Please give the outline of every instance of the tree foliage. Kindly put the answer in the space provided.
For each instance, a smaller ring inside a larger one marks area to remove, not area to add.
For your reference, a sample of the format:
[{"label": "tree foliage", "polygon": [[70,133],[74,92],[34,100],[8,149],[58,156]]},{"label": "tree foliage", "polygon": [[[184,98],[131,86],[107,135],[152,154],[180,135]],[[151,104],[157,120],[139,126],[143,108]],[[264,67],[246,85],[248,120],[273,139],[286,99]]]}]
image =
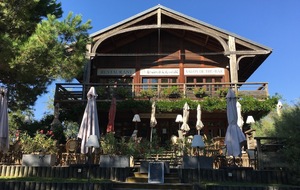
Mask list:
[{"label": "tree foliage", "polygon": [[19,109],[24,110],[33,106],[38,96],[46,92],[46,88],[54,79],[59,78],[70,80],[80,75],[83,69],[85,58],[86,45],[89,39],[87,30],[91,28],[90,21],[83,23],[81,16],[70,13],[64,20],[58,20],[62,15],[61,4],[56,2],[56,0],[4,0],[0,2],[0,84],[8,87],[9,97],[9,106],[11,110],[15,110]]},{"label": "tree foliage", "polygon": [[290,109],[285,109],[282,113],[282,117],[276,118],[274,124],[275,128],[274,135],[278,137],[280,137],[286,139],[285,149],[282,151],[284,151],[284,155],[289,164],[289,169],[290,167],[291,171],[296,172],[296,173],[298,177],[298,184],[300,184],[300,168],[299,164],[300,152],[300,145],[298,141],[300,136],[300,119],[299,121],[300,113],[300,102],[289,108]]},{"label": "tree foliage", "polygon": [[289,164],[289,169],[296,174],[298,174],[293,176],[298,178],[298,183],[300,183],[300,169],[299,165],[300,151],[300,145],[298,141],[300,136],[300,119],[299,121],[300,113],[300,101],[292,106],[284,105],[281,116],[279,116],[275,109],[266,116],[252,126],[252,128],[256,129],[256,136],[265,137],[277,137],[285,139],[285,145],[283,150],[283,155],[285,159]]}]

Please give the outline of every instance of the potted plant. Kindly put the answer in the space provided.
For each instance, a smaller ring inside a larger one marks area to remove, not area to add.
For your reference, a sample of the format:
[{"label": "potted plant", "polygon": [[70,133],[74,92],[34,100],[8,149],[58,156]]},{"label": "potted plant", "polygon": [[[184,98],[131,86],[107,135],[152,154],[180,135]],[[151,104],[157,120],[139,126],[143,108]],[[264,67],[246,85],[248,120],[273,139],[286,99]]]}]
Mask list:
[{"label": "potted plant", "polygon": [[206,96],[206,89],[201,87],[197,87],[193,88],[193,93],[196,97],[201,98]]},{"label": "potted plant", "polygon": [[179,98],[181,97],[180,88],[179,90],[178,86],[172,86],[164,89],[163,90],[162,92],[164,97],[175,98]]},{"label": "potted plant", "polygon": [[153,89],[144,89],[140,91],[141,98],[142,97],[146,97],[150,99],[151,98],[155,97],[157,93],[157,91]]},{"label": "potted plant", "polygon": [[55,164],[56,160],[56,154],[58,150],[57,143],[57,139],[56,141],[53,137],[53,131],[48,131],[45,135],[43,131],[37,132],[36,132],[34,136],[30,136],[29,134],[25,132],[20,135],[20,142],[23,155],[22,158],[22,165],[29,166],[52,166]]},{"label": "potted plant", "polygon": [[101,137],[100,144],[102,152],[100,156],[100,164],[99,162],[100,167],[133,167],[134,164],[133,159],[133,151],[135,148],[135,146],[127,143],[127,142],[124,138],[124,137],[119,139],[114,136],[114,133],[107,133],[107,134]]}]

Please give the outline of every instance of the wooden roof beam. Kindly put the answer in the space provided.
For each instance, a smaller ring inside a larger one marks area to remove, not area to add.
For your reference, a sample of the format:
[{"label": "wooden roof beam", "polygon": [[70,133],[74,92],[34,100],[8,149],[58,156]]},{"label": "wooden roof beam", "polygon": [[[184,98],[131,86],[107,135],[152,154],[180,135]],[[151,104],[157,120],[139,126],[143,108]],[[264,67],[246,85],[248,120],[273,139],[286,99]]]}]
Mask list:
[{"label": "wooden roof beam", "polygon": [[238,55],[259,55],[270,54],[271,52],[272,51],[264,50],[241,50],[237,51],[226,51],[225,50],[224,55],[229,55],[233,54]]}]

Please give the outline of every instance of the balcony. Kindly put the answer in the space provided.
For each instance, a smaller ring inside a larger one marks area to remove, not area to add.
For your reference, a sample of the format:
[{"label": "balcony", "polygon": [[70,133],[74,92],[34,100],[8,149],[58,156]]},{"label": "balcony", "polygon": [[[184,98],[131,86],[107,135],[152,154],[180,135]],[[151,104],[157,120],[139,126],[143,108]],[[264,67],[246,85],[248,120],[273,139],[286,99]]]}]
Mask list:
[{"label": "balcony", "polygon": [[55,103],[71,102],[75,102],[86,101],[86,95],[90,87],[94,86],[98,95],[97,101],[103,101],[110,100],[113,96],[120,100],[125,99],[133,99],[137,100],[142,99],[149,99],[153,98],[158,99],[187,98],[194,100],[198,100],[204,97],[202,96],[196,96],[194,92],[195,89],[201,89],[205,92],[204,96],[213,97],[218,97],[222,96],[221,92],[222,88],[226,93],[226,89],[230,88],[234,89],[238,97],[245,95],[252,96],[258,99],[265,99],[269,96],[268,91],[268,83],[259,83],[250,82],[246,83],[168,83],[136,84],[110,84],[90,83],[86,84],[74,83],[56,83],[55,99]]}]

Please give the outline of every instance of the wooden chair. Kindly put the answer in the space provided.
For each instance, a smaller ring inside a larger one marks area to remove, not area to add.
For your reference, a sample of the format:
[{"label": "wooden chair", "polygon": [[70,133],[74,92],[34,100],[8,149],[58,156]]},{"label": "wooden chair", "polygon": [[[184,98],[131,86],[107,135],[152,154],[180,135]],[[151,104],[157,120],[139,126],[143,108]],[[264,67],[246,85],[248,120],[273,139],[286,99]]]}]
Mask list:
[{"label": "wooden chair", "polygon": [[79,147],[79,143],[77,139],[69,139],[66,143],[65,147],[66,151],[66,153],[63,153],[63,157],[64,163],[63,163],[64,165],[77,164],[80,158],[80,154],[78,153],[77,152]]},{"label": "wooden chair", "polygon": [[227,149],[226,145],[223,145],[219,147],[218,151],[218,155],[216,157],[215,155],[214,163],[215,169],[217,169],[221,167],[226,167],[227,165],[227,159],[226,157],[227,153]]}]

